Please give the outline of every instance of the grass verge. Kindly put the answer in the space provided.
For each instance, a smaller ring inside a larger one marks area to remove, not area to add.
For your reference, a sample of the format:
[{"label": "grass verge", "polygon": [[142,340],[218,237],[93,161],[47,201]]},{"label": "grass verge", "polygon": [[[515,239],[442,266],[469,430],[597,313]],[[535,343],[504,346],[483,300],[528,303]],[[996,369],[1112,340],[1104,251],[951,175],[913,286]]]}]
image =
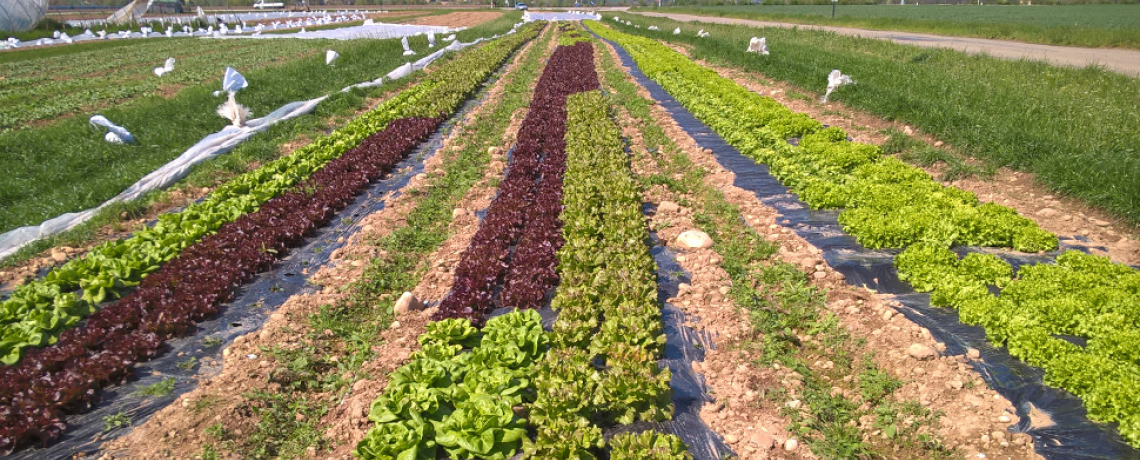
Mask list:
[{"label": "grass verge", "polygon": [[633,11],[653,11],[807,24],[838,26],[875,30],[904,31],[939,35],[1010,40],[1031,43],[1066,46],[1140,49],[1140,10],[1133,5],[1073,5],[1028,7],[1024,6],[926,5],[911,7],[898,7],[890,5],[839,5],[835,18],[831,17],[831,5],[767,5],[763,6],[716,6],[656,8],[634,8]]}]

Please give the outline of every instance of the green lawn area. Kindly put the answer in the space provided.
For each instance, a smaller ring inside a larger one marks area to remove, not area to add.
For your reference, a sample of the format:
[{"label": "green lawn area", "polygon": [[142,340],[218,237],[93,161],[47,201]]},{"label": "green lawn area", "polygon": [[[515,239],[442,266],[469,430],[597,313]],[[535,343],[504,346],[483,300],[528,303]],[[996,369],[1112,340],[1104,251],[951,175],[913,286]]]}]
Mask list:
[{"label": "green lawn area", "polygon": [[692,14],[811,24],[843,26],[879,30],[894,30],[956,36],[1003,39],[1044,44],[1091,47],[1114,47],[1140,49],[1140,5],[1095,5],[1027,6],[977,5],[975,0],[974,5],[850,5],[838,4],[832,19],[832,5],[771,5],[638,8],[634,10]]}]

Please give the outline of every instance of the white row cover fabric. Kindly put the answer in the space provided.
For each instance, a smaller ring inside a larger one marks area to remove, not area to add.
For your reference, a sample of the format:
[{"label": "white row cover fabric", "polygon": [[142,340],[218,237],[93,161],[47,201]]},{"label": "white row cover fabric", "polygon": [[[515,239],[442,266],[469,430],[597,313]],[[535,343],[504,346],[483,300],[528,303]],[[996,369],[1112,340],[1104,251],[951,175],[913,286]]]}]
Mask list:
[{"label": "white row cover fabric", "polygon": [[757,53],[763,55],[769,55],[770,53],[767,47],[766,41],[766,37],[752,37],[748,46],[746,52],[750,52]]},{"label": "white row cover fabric", "polygon": [[106,19],[106,23],[116,25],[138,22],[143,16],[149,8],[153,0],[135,0],[118,10]]},{"label": "white row cover fabric", "polygon": [[32,29],[47,13],[49,2],[48,0],[2,0],[0,3],[0,30],[7,31],[24,31]]},{"label": "white row cover fabric", "polygon": [[837,89],[842,86],[857,83],[849,76],[844,74],[838,69],[834,69],[828,76],[828,84],[825,95],[821,99],[821,103],[827,103],[831,94]]},{"label": "white row cover fabric", "polygon": [[544,21],[567,21],[590,20],[602,20],[602,16],[594,12],[575,11],[561,12],[534,12],[526,11],[523,15],[523,20],[527,22],[543,20]]},{"label": "white row cover fabric", "polygon": [[[55,37],[23,42],[12,37],[0,43],[0,48],[7,49],[51,45],[108,39],[192,37],[227,37],[233,35],[244,35],[261,36],[262,31],[294,28],[308,26],[320,26],[365,19],[365,14],[341,12],[334,16],[327,13],[293,13],[314,16],[298,16],[299,19],[288,19],[265,25],[246,26],[244,18],[264,20],[261,15],[287,15],[291,13],[255,13],[251,15],[225,15],[211,16],[203,21],[209,24],[221,23],[216,27],[212,25],[206,28],[191,29],[188,25],[195,17],[187,16],[149,18],[137,17],[132,20],[141,23],[148,22],[153,25],[157,22],[158,28],[143,26],[137,31],[123,31],[108,34],[104,29],[93,33],[90,28],[108,24],[105,20],[68,21],[68,26],[89,28],[82,34],[71,38],[56,32]],[[436,33],[447,28],[432,26],[410,26],[390,24],[371,24],[396,31],[364,30],[369,34],[351,38],[398,38],[402,36],[420,34],[415,28],[430,28]],[[321,33],[303,32],[299,34],[287,34],[258,38],[338,38]],[[14,1],[18,3],[26,0],[0,0],[0,16],[6,8],[13,8],[5,2]],[[226,23],[241,23],[231,29]],[[146,3],[142,3],[142,8],[145,12]],[[126,6],[124,11],[137,3]],[[135,14],[136,10],[123,14]],[[360,33],[354,28],[347,29],[353,29],[353,33]],[[133,21],[127,17],[126,22]]]},{"label": "white row cover fabric", "polygon": [[[250,120],[241,127],[231,125],[204,138],[177,158],[149,174],[118,195],[95,208],[79,212],[64,214],[34,226],[21,227],[0,235],[0,261],[30,243],[66,231],[91,219],[101,209],[114,203],[133,200],[151,191],[168,187],[187,175],[195,165],[227,153],[248,138],[267,129],[276,123],[309,113],[328,95],[313,99],[290,103],[261,118]],[[379,79],[347,87],[341,91],[348,91],[355,87],[379,86],[382,82],[404,78],[417,70],[421,70],[448,52],[460,50],[483,42],[485,38],[479,38],[470,43],[462,43],[450,36],[451,44],[416,61],[403,64]],[[223,80],[223,91],[232,93],[247,88],[249,84],[243,76],[232,68],[227,68]]]}]

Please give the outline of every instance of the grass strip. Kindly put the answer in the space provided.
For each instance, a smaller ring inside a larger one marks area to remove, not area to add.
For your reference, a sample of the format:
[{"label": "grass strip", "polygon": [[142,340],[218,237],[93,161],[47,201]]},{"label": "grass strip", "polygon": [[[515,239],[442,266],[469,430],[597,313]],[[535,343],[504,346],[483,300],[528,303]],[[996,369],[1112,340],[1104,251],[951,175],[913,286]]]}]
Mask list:
[{"label": "grass strip", "polygon": [[[710,236],[732,282],[729,296],[746,312],[756,335],[734,345],[758,354],[758,366],[779,363],[802,375],[804,386],[798,395],[807,411],[784,410],[792,432],[801,437],[816,455],[822,458],[953,458],[955,454],[926,433],[938,416],[912,402],[899,401],[889,396],[902,384],[874,366],[869,354],[862,353],[862,341],[851,336],[826,309],[826,294],[811,285],[804,274],[774,256],[778,249],[745,223],[738,208],[727,200],[721,191],[705,182],[708,173],[675,145],[655,119],[650,109],[653,102],[640,96],[625,71],[617,67],[609,53],[602,53],[605,85],[611,89],[610,104],[625,109],[640,132],[647,152],[634,151],[634,155],[647,155],[660,169],[660,173],[637,178],[643,188],[665,187],[681,205],[694,210],[693,222]],[[874,415],[874,429],[892,428],[895,434],[888,439],[865,437],[856,424],[864,415]],[[786,388],[753,388],[771,402],[783,405],[790,398]],[[855,404],[841,393],[832,393],[833,386],[862,395],[867,405]],[[835,368],[816,372],[808,364],[816,360],[833,361]],[[903,426],[895,421],[908,418],[916,423]],[[854,374],[857,379],[843,379]]]},{"label": "grass strip", "polygon": [[[1039,62],[1003,60],[948,50],[920,49],[879,40],[839,36],[832,33],[725,25],[701,24],[712,36],[697,39],[693,34],[670,35],[673,27],[692,27],[673,20],[636,17],[640,29],[620,24],[611,25],[625,32],[690,46],[694,59],[759,73],[766,77],[823,92],[829,71],[839,68],[858,82],[838,89],[831,99],[890,120],[902,120],[995,167],[1004,166],[1032,173],[1050,190],[1072,196],[1137,224],[1140,220],[1140,155],[1140,132],[1133,127],[1140,124],[1140,80],[1094,68],[1077,69],[1058,67]],[[744,52],[751,37],[766,35],[772,54],[766,57]],[[663,32],[648,32],[647,25],[657,25]]]},{"label": "grass strip", "polygon": [[[166,76],[176,79],[201,73],[203,80],[185,81],[188,86],[169,99],[158,96],[143,97],[118,107],[106,108],[99,113],[132,131],[138,141],[138,145],[111,145],[87,124],[87,116],[78,116],[40,127],[33,127],[0,133],[0,168],[10,172],[0,179],[0,232],[35,224],[61,214],[96,207],[227,123],[213,112],[220,102],[212,93],[219,88],[221,71],[227,63],[203,62],[200,72],[176,65],[176,71]],[[376,62],[403,62],[400,40],[367,40],[315,42],[297,39],[278,39],[286,42],[247,43],[259,51],[247,66],[237,66],[252,84],[237,97],[257,115],[264,115],[286,103],[335,92],[346,86],[375,78],[380,71]],[[458,33],[458,39],[467,41],[509,30],[519,16],[513,13]],[[277,63],[284,58],[276,48],[312,49],[317,54],[289,63]],[[134,49],[168,49],[168,43],[137,43],[138,48],[116,48],[93,51],[103,56]],[[335,49],[342,55],[334,67],[325,65],[321,48]],[[427,39],[421,36],[409,39],[412,47],[420,50],[427,49]],[[170,54],[159,53],[145,60],[159,66]],[[146,76],[145,82],[157,81],[147,66],[138,71]],[[118,85],[111,84],[107,89],[94,88],[89,91],[114,90]],[[214,40],[189,40],[190,45]],[[213,46],[230,47],[231,43],[220,43]],[[273,63],[272,68],[263,68],[264,64]]]},{"label": "grass strip", "polygon": [[663,9],[636,7],[630,11],[653,11],[673,13],[849,27],[874,30],[889,30],[962,37],[1010,40],[1040,44],[1085,47],[1140,49],[1140,30],[1135,26],[1140,20],[1140,12],[1131,5],[1060,5],[1035,7],[991,5],[983,7],[956,5],[924,5],[913,7],[900,7],[888,5],[859,5],[845,4],[837,7],[837,15],[833,19],[831,5],[700,6],[686,6]]}]

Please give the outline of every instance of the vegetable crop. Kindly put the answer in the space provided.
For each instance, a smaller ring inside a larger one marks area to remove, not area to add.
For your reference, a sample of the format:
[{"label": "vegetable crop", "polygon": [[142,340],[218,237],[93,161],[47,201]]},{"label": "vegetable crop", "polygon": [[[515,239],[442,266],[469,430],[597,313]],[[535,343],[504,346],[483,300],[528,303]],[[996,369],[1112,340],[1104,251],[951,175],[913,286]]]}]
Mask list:
[{"label": "vegetable crop", "polygon": [[[61,416],[95,398],[100,387],[127,377],[134,362],[155,356],[165,339],[193,330],[194,322],[212,316],[242,282],[268,267],[290,247],[300,243],[307,233],[330,219],[368,185],[388,172],[419,143],[438,128],[442,118],[398,117],[410,113],[449,113],[522,43],[537,35],[537,27],[533,27],[465,53],[431,74],[423,84],[404,92],[350,123],[347,127],[286,158],[241,177],[215,192],[201,206],[238,201],[257,210],[242,215],[234,209],[232,221],[195,243],[187,242],[176,258],[139,282],[139,288],[118,302],[91,315],[83,326],[64,332],[52,346],[34,351],[16,365],[1,368],[0,409],[5,415],[0,430],[0,449],[9,449],[37,439],[45,442],[59,435],[65,426]],[[73,300],[56,284],[41,282],[32,286],[57,288],[47,294]],[[6,323],[5,333],[17,331],[29,321]],[[59,325],[41,321],[30,326],[42,330]],[[329,160],[317,171],[313,163],[324,157]],[[275,197],[265,196],[277,187],[283,192]],[[363,134],[368,129],[383,130],[375,136]],[[337,149],[349,150],[343,156],[336,154]]]},{"label": "vegetable crop", "polygon": [[[1057,248],[1058,238],[1009,208],[990,203],[982,204],[973,193],[940,185],[923,171],[882,155],[879,147],[848,141],[846,132],[836,127],[825,128],[817,121],[803,114],[795,113],[772,99],[752,92],[653,40],[626,34],[592,22],[595,32],[622,45],[631,55],[645,74],[662,86],[687,109],[742,153],[769,167],[771,173],[814,209],[842,208],[838,222],[864,246],[870,248],[903,248],[920,241],[932,241],[955,245],[1009,247],[1026,252],[1046,251]],[[797,146],[787,141],[800,138]]]},{"label": "vegetable crop", "polygon": [[126,239],[108,242],[94,248],[83,258],[73,260],[54,270],[44,278],[19,287],[0,306],[0,362],[10,365],[18,362],[26,349],[54,344],[60,333],[75,326],[81,318],[97,310],[102,302],[119,298],[136,286],[143,278],[199,240],[289,189],[385,126],[392,120],[407,117],[431,117],[453,112],[513,50],[536,33],[533,27],[520,33],[510,35],[492,44],[466,51],[434,71],[418,85],[395,96],[331,134],[312,143],[285,157],[238,177],[218,188],[202,202],[191,205],[181,212],[162,215],[156,224]]}]

